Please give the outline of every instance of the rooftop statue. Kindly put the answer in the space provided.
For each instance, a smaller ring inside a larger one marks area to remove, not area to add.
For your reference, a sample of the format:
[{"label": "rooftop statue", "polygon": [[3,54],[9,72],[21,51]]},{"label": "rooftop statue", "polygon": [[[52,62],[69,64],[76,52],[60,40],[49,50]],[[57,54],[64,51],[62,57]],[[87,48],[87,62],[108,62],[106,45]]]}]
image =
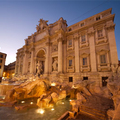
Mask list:
[{"label": "rooftop statue", "polygon": [[37,25],[36,30],[37,28],[37,32],[38,32],[46,28],[47,28],[48,24],[46,23],[49,21],[41,19],[40,18],[39,25]]}]

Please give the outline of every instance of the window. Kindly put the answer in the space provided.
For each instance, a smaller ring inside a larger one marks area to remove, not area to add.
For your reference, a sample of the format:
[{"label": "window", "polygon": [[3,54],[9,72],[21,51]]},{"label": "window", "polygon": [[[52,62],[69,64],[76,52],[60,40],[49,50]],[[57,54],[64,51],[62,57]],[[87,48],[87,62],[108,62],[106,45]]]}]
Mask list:
[{"label": "window", "polygon": [[72,31],[71,27],[68,31]]},{"label": "window", "polygon": [[0,60],[0,63],[2,63],[2,60]]},{"label": "window", "polygon": [[81,42],[85,42],[86,41],[85,36],[86,35],[82,35],[81,38]]},{"label": "window", "polygon": [[101,65],[102,63],[106,63],[106,56],[104,55],[100,55],[100,61]]},{"label": "window", "polygon": [[72,66],[72,60],[69,60],[69,66]]},{"label": "window", "polygon": [[69,82],[73,82],[73,77],[69,77]]},{"label": "window", "polygon": [[107,77],[102,77],[102,84],[103,88],[105,86],[107,86],[107,81],[105,81],[109,78]]},{"label": "window", "polygon": [[83,65],[87,65],[87,58],[83,58]]},{"label": "window", "polygon": [[103,36],[102,30],[98,30],[97,32],[98,34],[98,38]]},{"label": "window", "polygon": [[72,40],[69,40],[68,42],[68,46],[72,46]]},{"label": "window", "polygon": [[83,80],[88,80],[88,77],[83,77]]},{"label": "window", "polygon": [[96,21],[99,20],[100,20],[100,16],[98,16],[97,18],[96,16]]},{"label": "window", "polygon": [[3,58],[3,55],[0,55],[0,58]]},{"label": "window", "polygon": [[81,23],[81,27],[84,26],[84,23]]},{"label": "window", "polygon": [[1,66],[0,64],[0,68],[1,70]]}]

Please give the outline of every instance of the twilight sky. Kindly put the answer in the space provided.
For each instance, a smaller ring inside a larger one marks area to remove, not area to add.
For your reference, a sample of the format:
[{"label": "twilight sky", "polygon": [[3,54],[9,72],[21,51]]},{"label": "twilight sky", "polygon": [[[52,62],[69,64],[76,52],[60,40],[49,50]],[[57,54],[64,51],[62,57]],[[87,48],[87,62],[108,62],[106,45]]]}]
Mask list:
[{"label": "twilight sky", "polygon": [[115,30],[115,34],[119,61],[120,59],[120,31],[120,0],[0,0],[0,52],[6,53],[7,55],[6,61],[6,65],[16,60],[16,55],[17,49],[21,48],[25,43],[24,40],[25,39],[33,33],[36,32],[36,25],[39,25],[38,21],[42,18],[49,21],[48,24],[53,23],[59,19],[61,17],[67,21],[68,26],[85,19],[98,13],[110,8],[112,8],[112,14],[116,14],[115,15],[114,23],[116,24]]}]

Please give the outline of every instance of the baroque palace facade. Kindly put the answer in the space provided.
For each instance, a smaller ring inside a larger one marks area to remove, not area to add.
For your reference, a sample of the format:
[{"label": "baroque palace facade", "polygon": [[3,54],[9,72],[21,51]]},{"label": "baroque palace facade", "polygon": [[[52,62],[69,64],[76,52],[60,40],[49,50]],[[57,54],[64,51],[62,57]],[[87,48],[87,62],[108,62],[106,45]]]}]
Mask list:
[{"label": "baroque palace facade", "polygon": [[115,26],[114,21],[114,14],[111,14],[111,8],[86,19],[68,27],[66,21],[62,18],[52,24],[47,25],[47,21],[40,19],[39,24],[36,28],[37,31],[26,39],[25,40],[25,45],[17,51],[16,63],[16,67],[15,71],[16,75],[39,74],[37,75],[43,74],[43,76],[46,76],[51,80],[57,79],[72,84],[80,80],[86,80],[95,81],[97,86],[105,86],[107,78],[111,77],[116,70],[118,65],[118,59],[116,45],[114,30]]}]

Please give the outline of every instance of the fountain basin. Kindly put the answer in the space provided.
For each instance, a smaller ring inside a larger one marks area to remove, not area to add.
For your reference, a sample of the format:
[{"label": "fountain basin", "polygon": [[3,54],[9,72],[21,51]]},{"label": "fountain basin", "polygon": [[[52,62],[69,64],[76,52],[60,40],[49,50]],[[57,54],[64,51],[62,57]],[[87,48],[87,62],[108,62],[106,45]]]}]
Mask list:
[{"label": "fountain basin", "polygon": [[[57,120],[61,115],[67,111],[69,111],[71,109],[71,105],[69,104],[69,100],[65,100],[61,102],[59,102],[59,103],[55,105],[51,108],[44,109],[44,113],[42,114],[38,112],[40,108],[34,108],[28,109],[25,111],[18,111],[13,108],[4,107],[0,107],[0,118],[3,120],[17,120],[15,119],[20,120]],[[27,103],[27,102],[28,101],[24,102]],[[64,103],[64,104],[61,103],[65,102]]]}]

